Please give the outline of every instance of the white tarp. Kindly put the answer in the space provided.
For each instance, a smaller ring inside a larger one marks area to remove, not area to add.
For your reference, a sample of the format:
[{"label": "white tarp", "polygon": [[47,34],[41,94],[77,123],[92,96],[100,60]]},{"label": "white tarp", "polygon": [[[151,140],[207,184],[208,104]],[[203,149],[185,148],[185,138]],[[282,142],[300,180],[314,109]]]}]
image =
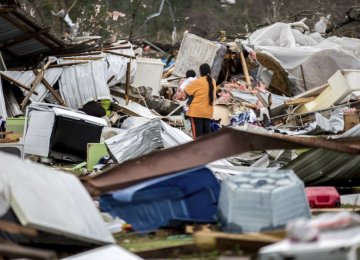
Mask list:
[{"label": "white tarp", "polygon": [[13,156],[2,153],[0,153],[0,163],[2,166],[0,173],[0,196],[6,199],[4,188],[8,189],[10,196],[8,202],[22,225],[27,227],[31,227],[42,231],[57,235],[62,235],[70,238],[101,245],[115,242],[93,201],[84,187],[76,176],[55,170],[30,161],[23,161]]},{"label": "white tarp", "polygon": [[[307,88],[308,89],[325,84],[330,77],[338,70],[345,69],[360,69],[360,40],[355,38],[337,37],[333,36],[325,39],[318,33],[307,34],[307,26],[301,22],[291,24],[277,23],[256,31],[243,43],[254,45],[255,50],[270,55],[280,62],[280,63],[287,71],[290,77],[296,79],[297,87],[302,93],[305,89],[302,77],[301,66],[302,65]],[[305,31],[304,35],[301,31]],[[301,28],[299,30],[294,28]]]}]

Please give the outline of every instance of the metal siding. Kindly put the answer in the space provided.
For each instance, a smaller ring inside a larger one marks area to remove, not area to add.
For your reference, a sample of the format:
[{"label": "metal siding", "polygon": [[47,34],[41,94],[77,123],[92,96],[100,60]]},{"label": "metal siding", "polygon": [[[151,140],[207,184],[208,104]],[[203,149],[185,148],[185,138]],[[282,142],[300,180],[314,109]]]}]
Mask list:
[{"label": "metal siding", "polygon": [[[312,149],[302,154],[282,168],[287,169],[293,169],[298,176],[308,185],[327,185],[348,184],[349,186],[358,185],[360,181],[358,176],[360,171],[360,156],[342,153],[321,149]],[[341,138],[356,137],[360,137],[360,125],[357,125],[340,136]],[[358,179],[355,182],[354,179]]]},{"label": "metal siding", "polygon": [[[126,82],[127,63],[129,60],[129,58],[124,57],[117,55],[106,53],[106,58],[109,65],[107,75],[108,73],[108,80],[109,79],[113,76],[115,76],[108,84],[110,87],[115,85],[116,84],[121,83],[125,84]],[[124,49],[112,50],[112,52],[131,56],[135,56],[135,54],[131,45],[131,49]],[[131,63],[131,73],[130,71],[131,82],[133,82],[135,75],[137,67],[137,65],[136,60],[132,60]]]},{"label": "metal siding", "polygon": [[[112,99],[111,97],[109,88],[107,84],[107,64],[104,58],[100,60],[90,61],[88,63],[69,67],[65,67],[59,81],[60,89],[60,93],[68,106],[74,109],[78,109],[83,107],[87,103],[94,100],[107,99]],[[76,60],[70,60],[58,59],[58,63],[61,64],[72,62],[76,62]]]}]

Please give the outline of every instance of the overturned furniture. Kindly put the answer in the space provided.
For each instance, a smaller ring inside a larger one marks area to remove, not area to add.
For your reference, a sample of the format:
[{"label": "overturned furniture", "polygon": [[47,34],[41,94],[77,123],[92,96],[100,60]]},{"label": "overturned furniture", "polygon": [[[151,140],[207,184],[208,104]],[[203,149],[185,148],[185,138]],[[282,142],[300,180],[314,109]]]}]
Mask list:
[{"label": "overturned furniture", "polygon": [[25,139],[25,153],[45,157],[49,157],[62,160],[75,161],[85,161],[88,143],[99,143],[103,127],[108,125],[104,119],[91,116],[62,107],[45,104],[29,105],[27,112],[27,121]]},{"label": "overturned furniture", "polygon": [[183,222],[202,222],[204,223],[215,222],[216,209],[219,193],[219,184],[212,172],[207,168],[199,168],[177,173],[170,176],[166,176],[147,181],[125,189],[105,194],[100,197],[100,205],[101,209],[115,216],[118,216],[131,224],[134,230],[139,231],[152,231],[161,227],[175,226]]}]

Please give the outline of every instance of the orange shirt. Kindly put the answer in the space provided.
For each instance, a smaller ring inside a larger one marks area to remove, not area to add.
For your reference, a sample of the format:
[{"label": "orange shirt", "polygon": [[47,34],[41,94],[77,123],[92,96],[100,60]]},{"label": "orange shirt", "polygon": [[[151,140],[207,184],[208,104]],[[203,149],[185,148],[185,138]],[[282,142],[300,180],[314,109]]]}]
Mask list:
[{"label": "orange shirt", "polygon": [[[194,97],[190,105],[189,104],[189,109],[186,114],[191,117],[204,118],[213,119],[213,106],[209,104],[209,87],[206,75],[205,76],[193,81],[185,87],[185,92],[190,96]],[[216,83],[213,79],[214,93],[214,103],[216,99]]]}]

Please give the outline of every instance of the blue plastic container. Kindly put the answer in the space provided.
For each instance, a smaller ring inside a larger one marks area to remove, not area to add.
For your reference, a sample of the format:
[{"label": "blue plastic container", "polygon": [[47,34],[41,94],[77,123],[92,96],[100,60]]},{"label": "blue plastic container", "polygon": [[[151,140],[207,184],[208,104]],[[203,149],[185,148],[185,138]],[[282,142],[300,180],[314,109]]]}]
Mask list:
[{"label": "blue plastic container", "polygon": [[216,222],[216,213],[220,187],[218,182],[213,173],[208,168],[204,167],[176,173],[172,175],[149,180],[128,188],[103,195],[100,198],[100,207],[102,210],[120,218],[131,224],[134,230],[143,232],[150,231],[163,227],[175,226],[185,222],[200,222],[205,223]]}]

